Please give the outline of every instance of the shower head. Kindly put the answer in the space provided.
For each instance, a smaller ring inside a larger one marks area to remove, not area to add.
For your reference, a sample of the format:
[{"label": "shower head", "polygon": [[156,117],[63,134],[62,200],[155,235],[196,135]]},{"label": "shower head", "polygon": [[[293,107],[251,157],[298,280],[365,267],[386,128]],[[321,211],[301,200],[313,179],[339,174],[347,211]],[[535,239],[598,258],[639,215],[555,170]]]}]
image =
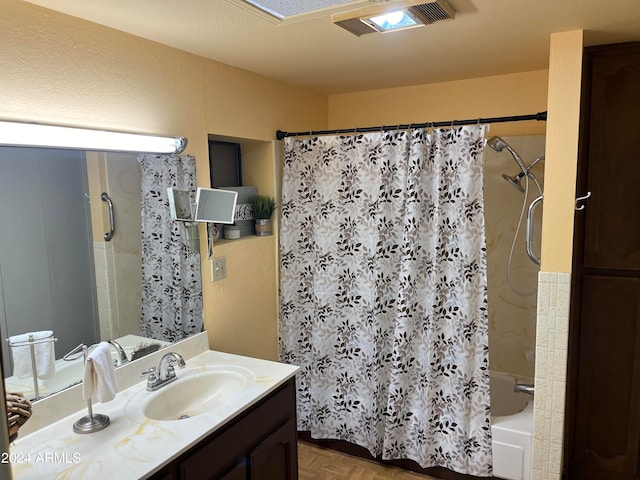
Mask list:
[{"label": "shower head", "polygon": [[508,145],[502,138],[495,136],[493,136],[487,140],[487,145],[497,152],[501,152],[504,148],[508,146]]},{"label": "shower head", "polygon": [[525,193],[525,189],[522,186],[521,181],[526,175],[533,179],[537,183],[535,176],[531,170],[536,164],[545,160],[545,156],[541,156],[532,161],[526,168],[524,172],[521,172],[514,176],[510,176],[504,173],[502,175],[503,178],[521,192]]},{"label": "shower head", "polygon": [[515,187],[519,191],[524,193],[524,189],[521,184],[521,180],[524,176],[523,172],[518,174],[519,175],[514,176],[510,176],[503,172],[502,176],[508,183]]},{"label": "shower head", "polygon": [[506,148],[513,157],[516,162],[522,171],[523,175],[527,175],[527,170],[522,160],[518,154],[500,137],[495,136],[487,139],[487,145],[497,152],[502,152],[502,150]]}]

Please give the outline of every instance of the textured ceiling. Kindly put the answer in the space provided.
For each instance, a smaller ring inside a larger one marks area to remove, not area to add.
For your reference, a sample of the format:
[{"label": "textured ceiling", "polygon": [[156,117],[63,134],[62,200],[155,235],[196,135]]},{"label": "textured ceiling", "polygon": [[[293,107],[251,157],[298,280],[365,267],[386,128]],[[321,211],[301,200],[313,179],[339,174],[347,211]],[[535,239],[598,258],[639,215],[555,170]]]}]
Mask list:
[{"label": "textured ceiling", "polygon": [[321,92],[334,93],[421,84],[543,69],[548,67],[549,35],[554,32],[585,29],[588,44],[640,40],[640,0],[448,0],[457,12],[455,20],[398,32],[357,37],[333,24],[329,15],[277,25],[227,0],[183,0],[179,2],[168,0],[28,0],[32,3],[108,26],[288,83],[314,89]]}]

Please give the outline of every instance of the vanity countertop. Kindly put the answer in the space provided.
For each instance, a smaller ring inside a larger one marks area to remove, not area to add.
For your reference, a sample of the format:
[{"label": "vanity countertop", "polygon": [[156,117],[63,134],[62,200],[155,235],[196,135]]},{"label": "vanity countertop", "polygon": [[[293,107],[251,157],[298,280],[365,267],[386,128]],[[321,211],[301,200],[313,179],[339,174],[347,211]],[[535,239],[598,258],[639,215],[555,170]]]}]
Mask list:
[{"label": "vanity countertop", "polygon": [[[132,398],[138,398],[145,385],[144,381],[121,391],[112,402],[94,404],[93,411],[110,416],[110,425],[103,430],[90,434],[77,434],[73,432],[73,422],[87,414],[86,408],[19,439],[13,444],[9,454],[14,480],[39,479],[84,479],[111,478],[134,479],[148,477],[274,390],[295,374],[299,367],[279,363],[213,351],[206,351],[186,361],[186,368],[204,367],[214,365],[233,365],[243,367],[254,372],[256,379],[255,383],[228,402],[212,410],[193,417],[174,421],[159,421],[128,416],[125,407]],[[179,378],[181,369],[176,369]]]}]

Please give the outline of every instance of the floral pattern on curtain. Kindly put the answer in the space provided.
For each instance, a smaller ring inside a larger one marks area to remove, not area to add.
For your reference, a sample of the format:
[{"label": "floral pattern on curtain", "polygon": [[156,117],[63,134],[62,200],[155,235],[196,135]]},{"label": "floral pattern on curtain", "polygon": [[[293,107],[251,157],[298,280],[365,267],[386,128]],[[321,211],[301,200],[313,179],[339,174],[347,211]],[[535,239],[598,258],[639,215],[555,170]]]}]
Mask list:
[{"label": "floral pattern on curtain", "polygon": [[172,187],[193,192],[196,190],[196,162],[193,156],[142,154],[138,158],[142,173],[142,199],[141,204],[142,226],[142,295],[141,334],[151,338],[173,342],[203,330],[203,321],[200,254],[187,255],[185,225],[181,222],[172,220],[170,214],[167,188]]},{"label": "floral pattern on curtain", "polygon": [[483,125],[428,132],[424,129],[285,140],[280,232],[281,279],[280,344],[281,361],[302,366],[298,378],[298,428],[317,438],[342,439],[367,448],[373,455],[388,459],[412,459],[423,467],[439,466],[465,474],[488,476],[492,473],[488,356],[488,327],[482,167]]}]

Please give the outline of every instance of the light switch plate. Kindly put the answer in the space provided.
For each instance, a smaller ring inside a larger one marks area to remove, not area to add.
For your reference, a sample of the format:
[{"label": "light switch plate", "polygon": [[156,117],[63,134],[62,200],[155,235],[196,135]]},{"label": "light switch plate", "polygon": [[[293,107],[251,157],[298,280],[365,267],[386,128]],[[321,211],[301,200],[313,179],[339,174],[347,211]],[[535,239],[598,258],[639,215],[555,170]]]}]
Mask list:
[{"label": "light switch plate", "polygon": [[212,276],[212,280],[213,282],[224,279],[227,277],[226,257],[222,257],[220,258],[214,258],[211,260]]}]

